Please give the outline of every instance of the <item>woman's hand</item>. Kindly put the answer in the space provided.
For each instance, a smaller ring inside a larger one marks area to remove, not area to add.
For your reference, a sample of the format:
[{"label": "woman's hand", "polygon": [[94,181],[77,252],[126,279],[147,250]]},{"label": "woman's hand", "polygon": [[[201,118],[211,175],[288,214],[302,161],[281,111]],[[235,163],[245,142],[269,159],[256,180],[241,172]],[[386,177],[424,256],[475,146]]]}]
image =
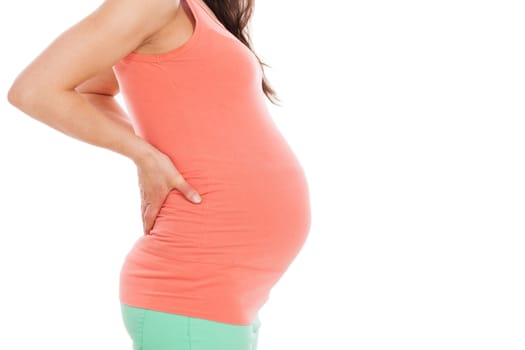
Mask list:
[{"label": "woman's hand", "polygon": [[159,151],[154,151],[146,157],[141,158],[141,160],[136,161],[141,197],[141,208],[144,232],[145,235],[149,234],[160,209],[169,192],[174,188],[180,191],[187,199],[193,203],[199,203],[201,199],[197,191],[189,184],[185,180],[167,155]]}]

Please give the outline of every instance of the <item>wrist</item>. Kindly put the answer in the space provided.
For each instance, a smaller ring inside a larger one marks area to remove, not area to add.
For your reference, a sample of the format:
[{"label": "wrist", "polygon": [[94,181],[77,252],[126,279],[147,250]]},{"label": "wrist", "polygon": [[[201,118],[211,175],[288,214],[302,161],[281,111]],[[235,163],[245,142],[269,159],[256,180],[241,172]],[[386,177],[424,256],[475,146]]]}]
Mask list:
[{"label": "wrist", "polygon": [[135,147],[133,152],[128,157],[138,166],[146,163],[152,160],[158,152],[156,148],[149,143],[143,139],[137,136],[139,140],[136,147]]}]

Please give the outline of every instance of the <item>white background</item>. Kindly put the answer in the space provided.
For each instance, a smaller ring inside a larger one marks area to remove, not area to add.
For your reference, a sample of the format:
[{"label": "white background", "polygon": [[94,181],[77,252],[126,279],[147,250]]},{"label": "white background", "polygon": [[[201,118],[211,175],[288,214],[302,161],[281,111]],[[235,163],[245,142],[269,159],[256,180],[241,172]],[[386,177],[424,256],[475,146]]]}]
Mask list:
[{"label": "white background", "polygon": [[[301,161],[310,182],[313,218],[310,235],[302,251],[277,285],[261,312],[259,350],[315,349],[505,349],[525,349],[525,124],[524,120],[525,66],[525,12],[519,1],[276,1],[256,1],[253,31],[255,49],[272,68],[265,71],[284,101],[284,107],[271,107],[274,118]],[[118,301],[118,273],[126,253],[142,232],[139,194],[134,164],[124,156],[71,139],[24,114],[7,103],[7,90],[17,74],[60,33],[98,7],[99,1],[47,1],[1,2],[0,128],[1,192],[0,277],[0,341],[4,349],[132,349],[121,319]]]}]

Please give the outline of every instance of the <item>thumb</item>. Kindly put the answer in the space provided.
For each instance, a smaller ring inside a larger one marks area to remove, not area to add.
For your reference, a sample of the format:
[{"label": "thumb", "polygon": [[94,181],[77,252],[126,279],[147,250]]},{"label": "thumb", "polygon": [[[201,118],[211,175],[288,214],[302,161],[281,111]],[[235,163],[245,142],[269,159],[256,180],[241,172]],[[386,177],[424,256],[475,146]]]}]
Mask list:
[{"label": "thumb", "polygon": [[201,202],[201,198],[196,190],[188,183],[184,180],[178,185],[177,189],[186,197],[186,198],[192,202],[196,203],[200,203]]}]

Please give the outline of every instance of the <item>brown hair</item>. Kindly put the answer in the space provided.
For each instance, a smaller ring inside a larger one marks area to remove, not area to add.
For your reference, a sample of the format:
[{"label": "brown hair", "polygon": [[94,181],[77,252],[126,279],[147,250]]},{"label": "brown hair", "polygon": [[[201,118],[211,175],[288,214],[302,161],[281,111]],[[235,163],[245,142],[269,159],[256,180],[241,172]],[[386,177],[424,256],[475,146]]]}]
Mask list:
[{"label": "brown hair", "polygon": [[225,27],[254,53],[263,69],[262,89],[269,100],[273,103],[277,105],[280,100],[275,91],[270,85],[264,73],[264,66],[270,67],[266,63],[262,62],[253,49],[249,31],[248,30],[248,25],[252,15],[254,7],[254,0],[203,0],[206,4]]}]

